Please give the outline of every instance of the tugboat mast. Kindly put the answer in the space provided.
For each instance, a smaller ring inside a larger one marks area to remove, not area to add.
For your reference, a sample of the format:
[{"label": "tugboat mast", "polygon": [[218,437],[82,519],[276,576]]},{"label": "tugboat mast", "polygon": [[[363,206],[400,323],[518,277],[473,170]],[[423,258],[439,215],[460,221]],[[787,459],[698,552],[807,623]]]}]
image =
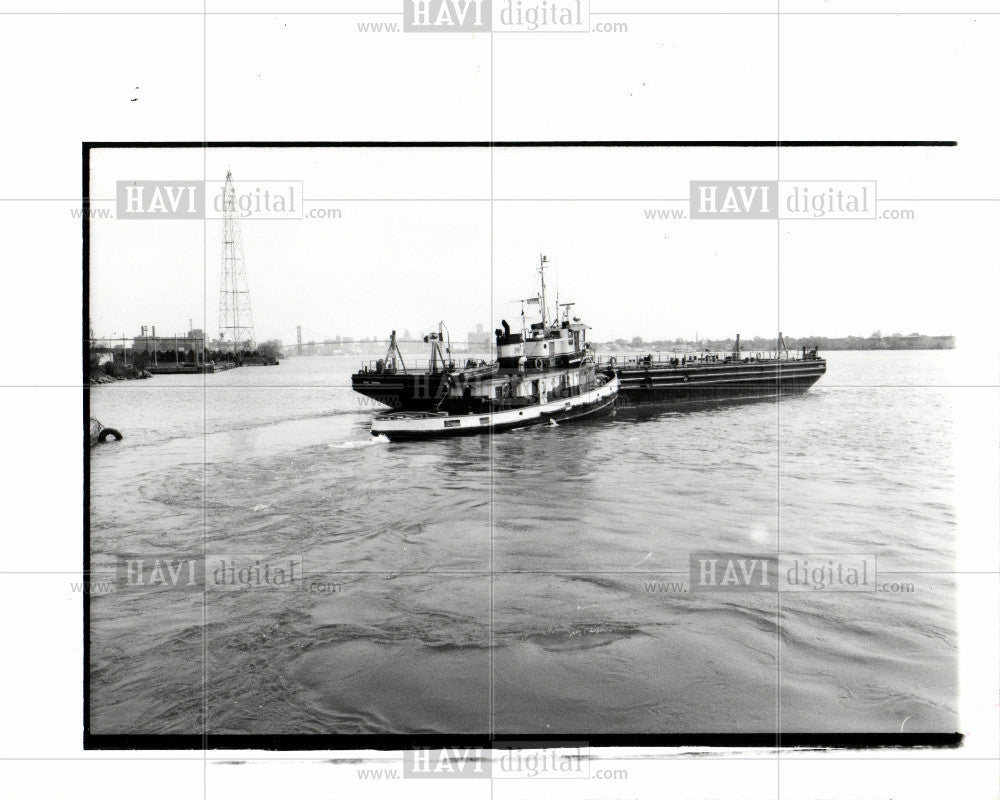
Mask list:
[{"label": "tugboat mast", "polygon": [[547,309],[546,298],[545,269],[548,262],[546,255],[540,254],[540,265],[538,271],[541,277],[541,292],[540,299],[543,330],[547,328]]}]

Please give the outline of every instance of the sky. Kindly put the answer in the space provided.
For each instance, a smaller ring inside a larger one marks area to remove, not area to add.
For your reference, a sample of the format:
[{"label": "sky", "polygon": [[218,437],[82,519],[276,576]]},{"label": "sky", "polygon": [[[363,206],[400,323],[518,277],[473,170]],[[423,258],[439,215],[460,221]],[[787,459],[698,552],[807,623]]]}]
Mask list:
[{"label": "sky", "polygon": [[[649,220],[646,210],[685,209],[691,179],[773,177],[775,161],[772,150],[505,149],[411,149],[245,148],[202,150],[152,149],[97,150],[92,155],[91,190],[95,208],[113,208],[117,180],[223,179],[228,168],[244,189],[262,180],[300,185],[306,211],[338,209],[339,219],[245,219],[239,222],[258,341],[275,337],[291,343],[300,324],[309,338],[341,336],[386,338],[391,329],[423,334],[443,320],[458,341],[479,324],[492,331],[503,317],[515,324],[521,299],[537,293],[539,254],[548,256],[550,301],[575,302],[574,312],[592,326],[592,340],[752,336],[867,335],[873,331],[936,334],[958,333],[970,305],[997,294],[997,278],[982,269],[995,254],[996,236],[988,211],[913,202],[914,220]],[[97,336],[133,336],[141,325],[155,325],[159,336],[186,332],[190,323],[217,335],[223,222],[107,219],[91,222],[91,323]],[[906,197],[923,156],[912,152],[795,152],[782,155],[782,176],[878,179],[880,197]],[[936,180],[941,167],[933,165],[923,170]]]}]

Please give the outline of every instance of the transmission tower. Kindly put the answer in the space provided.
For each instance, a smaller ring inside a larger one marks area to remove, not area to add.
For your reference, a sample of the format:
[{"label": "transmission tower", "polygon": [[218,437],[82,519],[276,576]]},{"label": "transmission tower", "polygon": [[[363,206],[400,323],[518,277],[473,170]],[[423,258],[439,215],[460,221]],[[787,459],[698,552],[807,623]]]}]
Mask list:
[{"label": "transmission tower", "polygon": [[252,311],[235,195],[231,171],[227,171],[224,193],[223,219],[224,223],[219,316],[220,338],[225,349],[232,349],[234,353],[254,350],[255,340]]}]

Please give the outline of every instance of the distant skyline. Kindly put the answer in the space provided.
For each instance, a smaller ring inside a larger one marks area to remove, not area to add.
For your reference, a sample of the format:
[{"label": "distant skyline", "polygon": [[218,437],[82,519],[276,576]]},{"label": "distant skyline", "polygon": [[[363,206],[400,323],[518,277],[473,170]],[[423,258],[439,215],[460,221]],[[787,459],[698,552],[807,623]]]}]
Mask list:
[{"label": "distant skyline", "polygon": [[[303,328],[302,344],[323,344],[334,342],[345,344],[369,342],[388,342],[388,334],[320,334]],[[734,338],[734,334],[715,336],[698,335],[689,336],[648,338],[636,336],[624,336],[607,339],[594,338],[593,342],[612,343],[618,341],[633,342],[637,337],[645,343],[683,341],[691,343],[696,342],[730,340]],[[877,338],[872,333],[866,334],[857,333],[840,336],[830,336],[820,332],[794,333],[783,331],[785,337],[797,339],[817,338],[828,339],[844,339],[848,338],[871,339]],[[954,336],[949,332],[928,332],[922,331],[894,332],[881,334],[881,338],[904,338],[916,336],[935,338]],[[297,343],[296,331],[289,331],[283,336],[257,336],[257,342],[278,339],[284,345],[293,345]],[[138,329],[133,333],[102,335],[99,331],[94,332],[95,339],[113,341],[124,338],[129,341],[142,335]],[[191,330],[199,330],[198,325],[190,330],[166,332],[158,328],[155,337],[162,339],[182,338]],[[412,334],[407,336],[396,329],[398,342],[422,343],[423,335]],[[774,339],[777,334],[748,334],[739,332],[743,340],[748,341],[755,339]],[[457,344],[468,344],[470,330],[452,336],[451,341]],[[146,336],[153,337],[151,330]]]},{"label": "distant skyline", "polygon": [[[489,150],[396,149],[256,149],[208,150],[208,173],[215,181],[231,168],[237,180],[302,180],[307,209],[338,209],[338,219],[246,220],[241,224],[257,339],[293,342],[296,325],[331,336],[387,338],[392,328],[422,336],[443,320],[460,341],[479,324],[491,332],[503,317],[517,327],[521,299],[537,293],[539,253],[548,255],[550,303],[576,301],[573,311],[591,326],[594,341],[679,339],[775,336],[779,328],[790,336],[866,336],[875,330],[961,336],[970,279],[995,296],[996,275],[962,276],[983,258],[968,250],[984,242],[954,232],[984,224],[975,210],[938,222],[931,207],[922,205],[917,223],[846,220],[780,222],[780,255],[774,221],[650,221],[642,211],[687,196],[687,181],[719,173],[721,161],[732,174],[762,176],[774,167],[770,153],[559,151],[496,151],[494,200],[491,204]],[[97,336],[137,336],[140,325],[156,325],[158,335],[186,334],[190,323],[217,337],[222,222],[92,220],[91,224],[91,323]],[[202,150],[95,150],[91,166],[94,208],[113,208],[116,180],[199,178],[203,173]],[[891,154],[878,176],[880,189],[911,167],[907,154]],[[850,174],[855,165],[840,157],[836,167]]]}]

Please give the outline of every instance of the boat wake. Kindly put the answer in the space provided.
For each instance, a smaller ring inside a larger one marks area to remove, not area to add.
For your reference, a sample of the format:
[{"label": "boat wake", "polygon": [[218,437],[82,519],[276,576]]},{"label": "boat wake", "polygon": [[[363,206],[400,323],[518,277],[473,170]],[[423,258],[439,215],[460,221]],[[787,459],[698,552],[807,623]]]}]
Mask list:
[{"label": "boat wake", "polygon": [[373,445],[388,444],[390,440],[385,435],[371,436],[364,440],[354,440],[328,445],[332,449],[341,449],[345,450],[365,448]]}]

